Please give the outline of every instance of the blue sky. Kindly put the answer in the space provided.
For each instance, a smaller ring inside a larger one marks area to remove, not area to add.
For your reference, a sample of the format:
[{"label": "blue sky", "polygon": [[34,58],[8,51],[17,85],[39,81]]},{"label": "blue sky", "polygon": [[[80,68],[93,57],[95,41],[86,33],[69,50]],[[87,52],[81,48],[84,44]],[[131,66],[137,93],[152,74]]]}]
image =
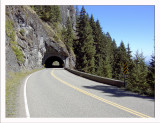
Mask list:
[{"label": "blue sky", "polygon": [[[137,50],[142,51],[144,56],[146,57],[146,61],[151,59],[150,55],[151,56],[154,52],[154,25],[155,21],[154,12],[154,6],[115,6],[108,5],[100,6],[94,6],[92,5],[88,6],[84,5],[86,11],[89,15],[93,14],[95,20],[99,20],[103,31],[104,33],[109,32],[112,38],[114,38],[116,42],[117,46],[119,46],[121,41],[125,42],[126,47],[129,42],[132,52],[133,57],[134,55]],[[80,12],[82,6],[78,6]]]}]

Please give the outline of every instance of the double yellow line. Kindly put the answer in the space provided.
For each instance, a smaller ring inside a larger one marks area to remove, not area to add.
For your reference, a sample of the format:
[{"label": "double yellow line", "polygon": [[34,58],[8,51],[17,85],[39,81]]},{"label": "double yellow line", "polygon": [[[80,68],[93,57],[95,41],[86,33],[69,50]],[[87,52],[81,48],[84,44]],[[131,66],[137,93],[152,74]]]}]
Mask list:
[{"label": "double yellow line", "polygon": [[151,117],[141,113],[128,108],[120,105],[118,104],[105,99],[93,94],[83,90],[72,85],[68,83],[63,80],[62,80],[56,76],[55,75],[53,72],[54,70],[53,71],[52,69],[51,74],[54,78],[58,80],[62,83],[80,92],[84,94],[94,98],[98,100],[113,106],[125,111],[140,117],[145,118],[153,118]]}]

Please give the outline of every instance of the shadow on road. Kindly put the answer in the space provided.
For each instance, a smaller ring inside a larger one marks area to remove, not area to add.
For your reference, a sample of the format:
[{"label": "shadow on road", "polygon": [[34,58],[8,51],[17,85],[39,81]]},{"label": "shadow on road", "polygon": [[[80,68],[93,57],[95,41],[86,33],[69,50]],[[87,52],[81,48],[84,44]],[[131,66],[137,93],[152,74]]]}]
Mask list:
[{"label": "shadow on road", "polygon": [[119,97],[126,97],[124,96],[136,97],[145,99],[149,99],[150,101],[154,101],[154,98],[153,97],[143,96],[140,95],[132,92],[126,91],[125,89],[121,89],[114,86],[106,86],[100,85],[97,85],[93,86],[83,86],[84,88],[98,90],[103,92],[104,93],[108,93],[112,95],[108,95],[106,96]]}]

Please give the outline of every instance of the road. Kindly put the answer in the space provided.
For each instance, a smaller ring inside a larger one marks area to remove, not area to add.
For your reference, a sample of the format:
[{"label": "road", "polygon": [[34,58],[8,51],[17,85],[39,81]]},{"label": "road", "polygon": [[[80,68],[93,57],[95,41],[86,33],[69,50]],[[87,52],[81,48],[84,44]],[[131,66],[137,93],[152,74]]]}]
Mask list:
[{"label": "road", "polygon": [[27,79],[26,83],[26,87],[25,102],[26,110],[28,110],[28,117],[35,118],[93,118],[128,118],[126,117],[135,118],[147,118],[154,117],[154,109],[155,111],[154,103],[154,99],[147,97],[140,96],[138,95],[113,86],[107,85],[89,80],[73,74],[67,71],[62,68],[51,68],[49,69],[45,69],[38,72],[34,73]]}]

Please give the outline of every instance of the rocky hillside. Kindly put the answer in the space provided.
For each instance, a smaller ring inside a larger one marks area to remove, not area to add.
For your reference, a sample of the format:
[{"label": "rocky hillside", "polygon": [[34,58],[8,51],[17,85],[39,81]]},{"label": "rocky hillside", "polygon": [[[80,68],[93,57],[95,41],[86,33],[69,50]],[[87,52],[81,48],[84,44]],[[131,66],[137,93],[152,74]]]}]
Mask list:
[{"label": "rocky hillside", "polygon": [[[10,71],[19,71],[25,69],[31,69],[43,67],[43,65],[42,61],[46,53],[49,51],[60,56],[65,58],[66,60],[66,67],[72,67],[72,69],[75,65],[75,58],[74,54],[68,51],[66,46],[63,41],[59,38],[58,32],[57,30],[50,27],[49,24],[41,20],[34,10],[29,6],[6,6],[6,67],[7,73]],[[68,16],[71,20],[73,28],[75,29],[75,13],[74,6],[60,6],[61,16],[61,20],[62,18],[61,24],[58,24],[58,28],[61,29],[65,24]]]},{"label": "rocky hillside", "polygon": [[70,17],[73,29],[74,30],[76,30],[76,22],[75,11],[74,6],[70,5],[64,5],[66,6],[62,5],[60,7],[62,20],[62,24],[65,25],[66,25],[67,17]]}]

